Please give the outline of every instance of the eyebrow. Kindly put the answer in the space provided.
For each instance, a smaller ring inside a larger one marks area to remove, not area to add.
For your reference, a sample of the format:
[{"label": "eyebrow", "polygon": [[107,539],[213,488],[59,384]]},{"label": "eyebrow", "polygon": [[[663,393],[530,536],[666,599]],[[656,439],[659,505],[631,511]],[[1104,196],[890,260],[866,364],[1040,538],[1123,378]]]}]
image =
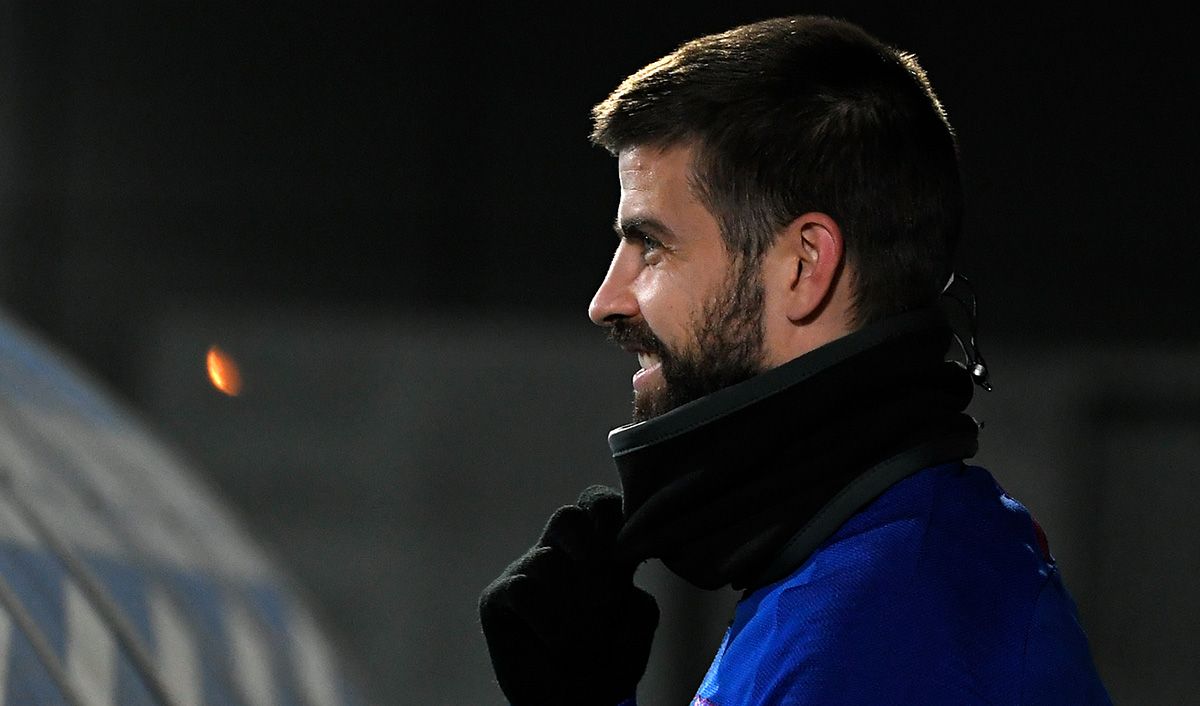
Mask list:
[{"label": "eyebrow", "polygon": [[613,230],[620,236],[626,238],[634,238],[649,235],[659,238],[664,237],[673,237],[674,233],[666,226],[653,218],[639,217],[623,221],[616,219],[613,224]]}]

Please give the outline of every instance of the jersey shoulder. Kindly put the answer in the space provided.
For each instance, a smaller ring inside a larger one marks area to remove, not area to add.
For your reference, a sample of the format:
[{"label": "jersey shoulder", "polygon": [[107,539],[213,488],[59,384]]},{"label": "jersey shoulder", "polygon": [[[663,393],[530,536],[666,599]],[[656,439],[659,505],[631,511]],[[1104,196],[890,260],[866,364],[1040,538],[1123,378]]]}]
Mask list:
[{"label": "jersey shoulder", "polygon": [[863,703],[1021,703],[1025,675],[1024,654],[1036,609],[1060,619],[1047,621],[1047,638],[1063,630],[1081,638],[1087,667],[1091,665],[1082,631],[1066,623],[1075,616],[1038,529],[1026,509],[1007,495],[984,469],[951,464],[925,470],[898,483],[850,519],[791,575],[744,598],[698,696],[717,706],[754,704]]}]

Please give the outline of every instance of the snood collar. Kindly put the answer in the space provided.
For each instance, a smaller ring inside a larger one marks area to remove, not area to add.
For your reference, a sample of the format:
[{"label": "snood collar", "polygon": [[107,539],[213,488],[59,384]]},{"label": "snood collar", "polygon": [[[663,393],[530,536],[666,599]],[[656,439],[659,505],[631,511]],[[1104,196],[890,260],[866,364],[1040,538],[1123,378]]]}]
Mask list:
[{"label": "snood collar", "polygon": [[671,570],[700,588],[753,588],[786,576],[847,518],[900,478],[930,465],[971,456],[976,452],[977,424],[963,411],[974,393],[970,376],[961,366],[943,359],[952,335],[942,312],[931,309],[907,313],[866,327],[778,367],[649,420],[612,430],[608,439],[623,487],[626,522],[617,542],[621,552],[634,559],[661,558]]}]

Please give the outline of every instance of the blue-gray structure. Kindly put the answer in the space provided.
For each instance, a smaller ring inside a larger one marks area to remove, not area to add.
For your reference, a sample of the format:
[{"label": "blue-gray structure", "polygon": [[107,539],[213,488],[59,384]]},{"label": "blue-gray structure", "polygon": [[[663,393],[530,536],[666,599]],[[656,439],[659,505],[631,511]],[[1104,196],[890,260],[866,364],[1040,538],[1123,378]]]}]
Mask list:
[{"label": "blue-gray structure", "polygon": [[358,703],[355,692],[342,675],[333,650],[295,588],[242,531],[235,519],[187,467],[128,413],[52,351],[7,317],[0,316],[0,704],[66,704],[71,706],[236,704],[248,706],[319,706]]}]

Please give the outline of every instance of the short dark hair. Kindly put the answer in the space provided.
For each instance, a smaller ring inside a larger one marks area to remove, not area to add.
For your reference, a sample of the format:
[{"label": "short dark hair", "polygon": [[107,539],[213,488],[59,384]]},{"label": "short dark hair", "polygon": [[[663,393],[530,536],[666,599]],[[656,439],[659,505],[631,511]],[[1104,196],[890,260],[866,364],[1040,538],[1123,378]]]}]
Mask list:
[{"label": "short dark hair", "polygon": [[850,22],[823,17],[795,17],[767,20],[691,41],[632,75],[593,110],[592,141],[615,154],[631,146],[695,144],[692,186],[719,223],[728,250],[756,262],[782,228],[804,212],[821,211],[836,219],[844,234],[847,260],[854,266],[854,319],[860,325],[935,301],[952,268],[951,261],[961,230],[962,198],[956,138],[942,107],[916,57],[886,45]]}]

